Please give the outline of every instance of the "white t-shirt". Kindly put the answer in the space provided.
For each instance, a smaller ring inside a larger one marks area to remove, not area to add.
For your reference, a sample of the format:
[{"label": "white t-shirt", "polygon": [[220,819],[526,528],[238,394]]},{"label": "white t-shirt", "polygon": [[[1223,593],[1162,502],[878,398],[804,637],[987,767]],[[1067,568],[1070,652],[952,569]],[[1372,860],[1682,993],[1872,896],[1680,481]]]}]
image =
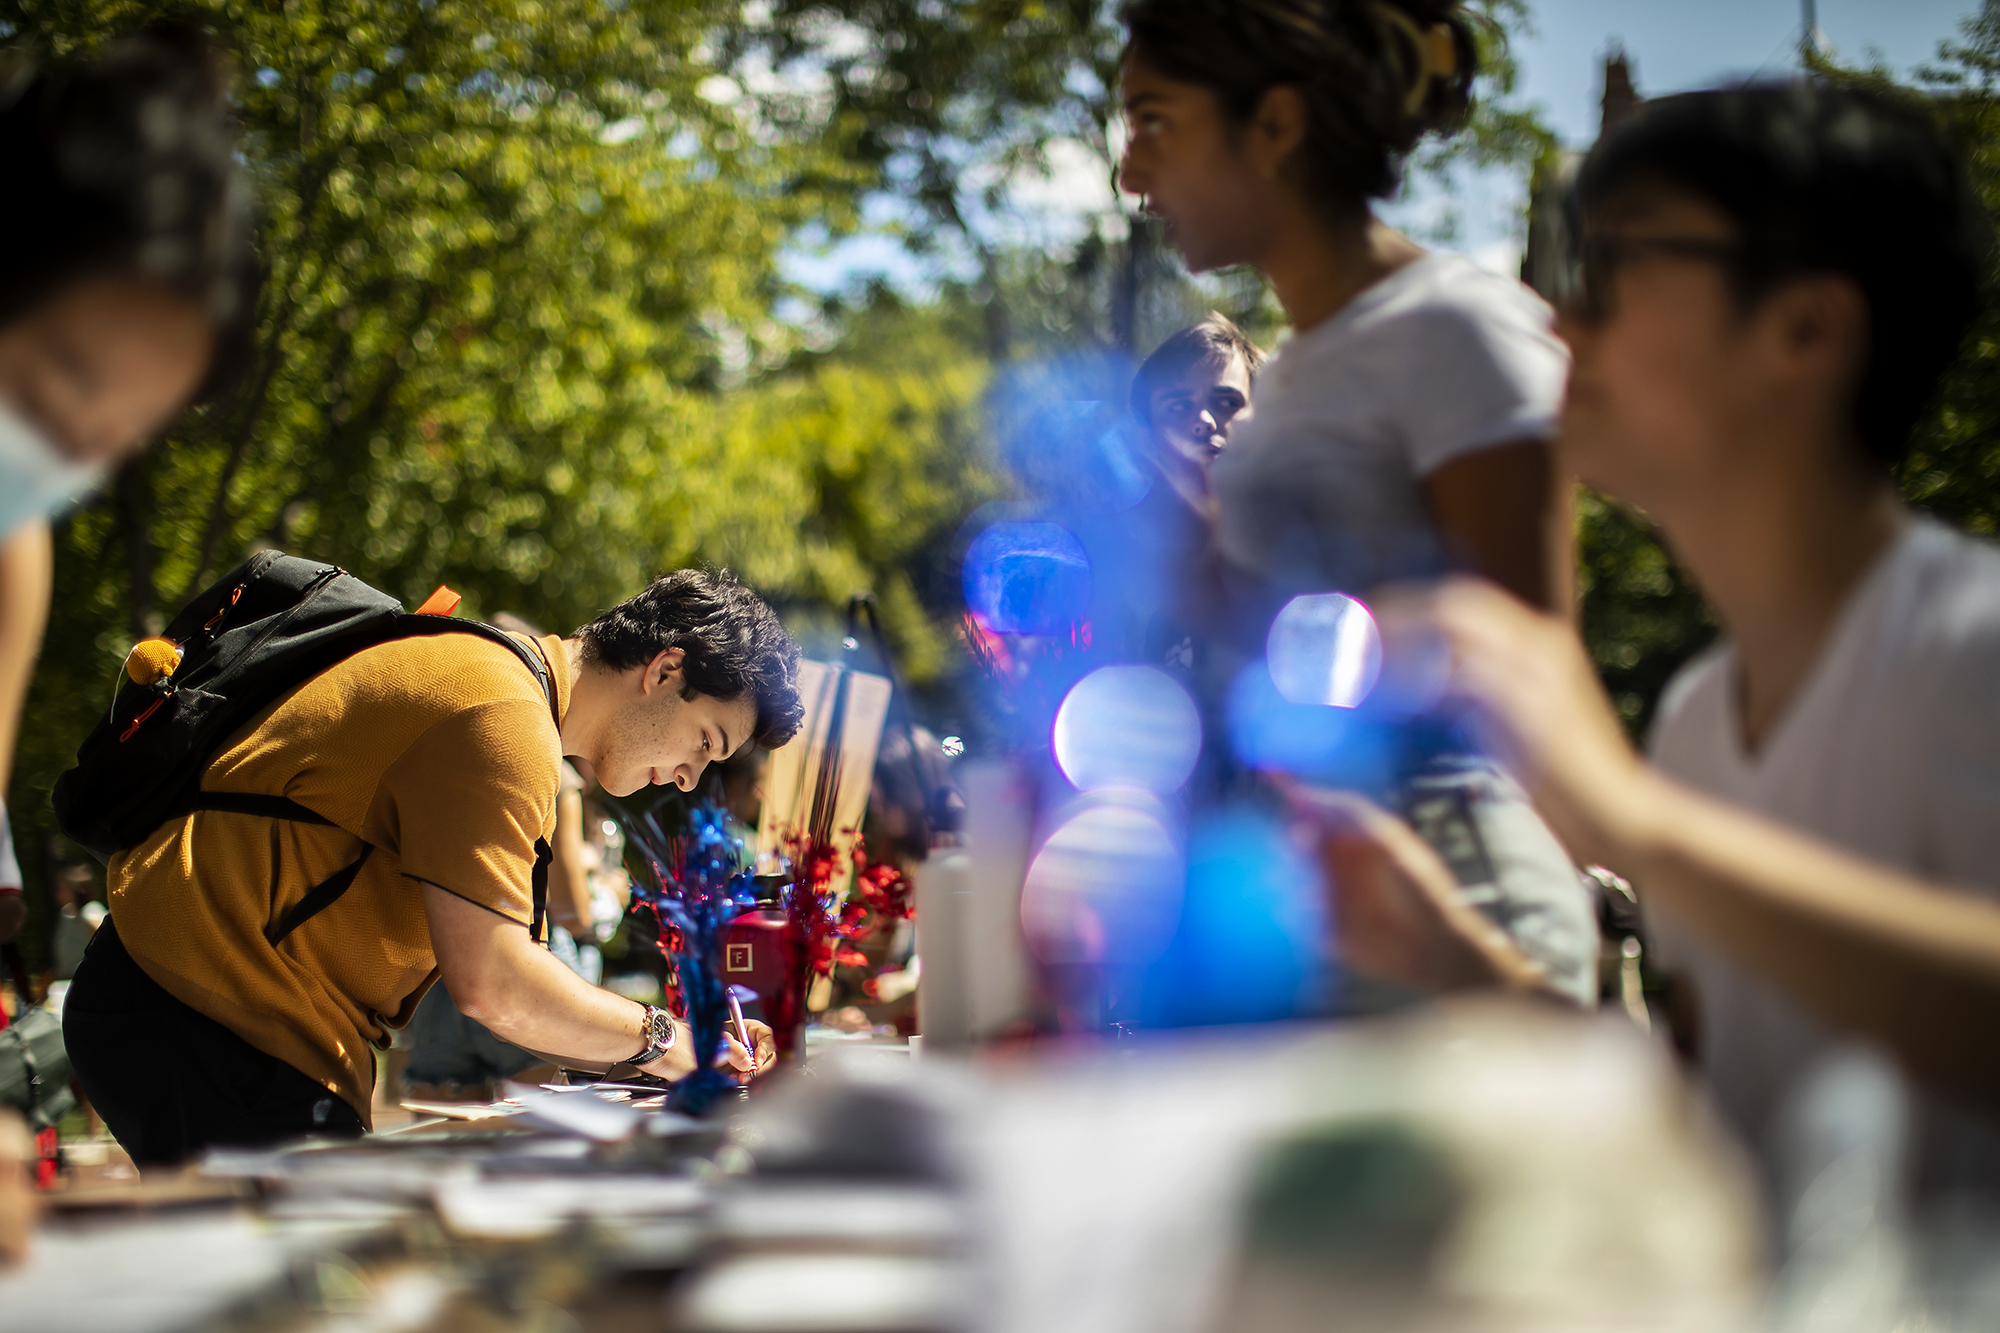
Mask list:
[{"label": "white t-shirt", "polygon": [[1434,252],[1379,281],[1321,324],[1289,338],[1257,378],[1252,416],[1211,469],[1219,509],[1217,540],[1230,562],[1282,586],[1361,589],[1388,578],[1436,572],[1442,553],[1419,488],[1421,478],[1455,457],[1512,441],[1552,437],[1568,373],[1568,352],[1552,332],[1550,308],[1520,283],[1488,273],[1460,255]]},{"label": "white t-shirt", "polygon": [[[1684,668],[1666,691],[1651,740],[1651,756],[1663,771],[1695,788],[1881,863],[1961,891],[2000,898],[2000,550],[1923,518],[1913,519],[1849,598],[1810,676],[1756,756],[1744,753],[1737,714],[1734,653],[1724,642]],[[1724,1113],[1773,1172],[1783,1151],[1779,1133],[1788,1100],[1830,1061],[1852,1050],[1779,994],[1694,938],[1680,934],[1665,911],[1654,924],[1660,958],[1696,980],[1701,1065]],[[1925,1194],[1940,1188],[2000,1189],[2000,1136],[1935,1100],[1904,1091],[1916,1120],[1916,1182]],[[1967,1059],[1991,1058],[1990,1052],[1967,1051]]]}]

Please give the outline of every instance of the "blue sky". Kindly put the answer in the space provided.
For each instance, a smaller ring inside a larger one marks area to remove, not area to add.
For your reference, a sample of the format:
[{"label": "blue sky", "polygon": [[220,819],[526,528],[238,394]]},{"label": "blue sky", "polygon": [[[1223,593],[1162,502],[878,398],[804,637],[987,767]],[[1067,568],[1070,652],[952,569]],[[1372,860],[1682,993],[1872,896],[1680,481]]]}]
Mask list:
[{"label": "blue sky", "polygon": [[[1795,51],[1802,20],[1799,0],[1539,0],[1534,4],[1537,33],[1516,43],[1523,70],[1521,95],[1541,107],[1557,132],[1580,147],[1595,137],[1600,57],[1614,40],[1622,42],[1633,61],[1642,93],[1655,94],[1698,87],[1760,71],[1775,74],[1796,66]],[[1875,51],[1901,74],[1932,58],[1940,40],[1956,36],[1959,20],[1977,7],[1966,0],[1818,0],[1819,27],[1843,63],[1869,63]]]},{"label": "blue sky", "polygon": [[[1800,0],[1534,0],[1534,31],[1515,42],[1522,73],[1517,98],[1538,108],[1565,143],[1584,148],[1596,135],[1603,55],[1615,42],[1625,47],[1642,95],[1658,95],[1757,74],[1778,75],[1796,67],[1796,48],[1802,20]],[[1975,0],[1818,0],[1818,26],[1837,58],[1851,64],[1886,63],[1901,76],[1934,57],[1939,41],[1958,36],[1959,21],[1976,8]],[[1519,221],[1520,183],[1504,173],[1459,180],[1452,198],[1425,190],[1387,210],[1392,220],[1424,234],[1449,207],[1459,218],[1453,245],[1504,271],[1513,267]],[[1058,248],[1112,208],[1101,169],[1079,152],[1052,179],[1021,182],[1006,229],[1018,238]],[[915,260],[886,238],[863,236],[818,255],[797,249],[786,264],[793,279],[815,290],[835,290],[868,273],[884,273],[901,287],[919,290],[939,276],[943,259]]]},{"label": "blue sky", "polygon": [[[1654,96],[1760,75],[1779,76],[1798,67],[1797,47],[1803,16],[1799,0],[1539,0],[1534,6],[1534,31],[1515,40],[1522,74],[1516,100],[1535,106],[1567,145],[1583,149],[1597,136],[1603,55],[1616,44],[1625,48],[1641,95]],[[1976,7],[1970,0],[1818,0],[1818,28],[1835,57],[1848,64],[1887,64],[1901,77],[1934,58],[1940,41],[1958,36],[1959,22]],[[1467,251],[1494,269],[1511,272],[1517,267],[1522,183],[1508,173],[1458,179],[1451,194],[1421,188],[1385,211],[1391,220],[1431,240],[1445,211],[1454,212],[1459,226],[1446,244]]]}]

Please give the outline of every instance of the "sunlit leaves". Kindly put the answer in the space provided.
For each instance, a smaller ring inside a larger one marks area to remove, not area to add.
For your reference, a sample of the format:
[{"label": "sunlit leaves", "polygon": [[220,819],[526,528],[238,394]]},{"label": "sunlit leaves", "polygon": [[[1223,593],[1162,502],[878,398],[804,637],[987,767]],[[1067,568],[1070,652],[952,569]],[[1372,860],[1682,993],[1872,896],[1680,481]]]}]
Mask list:
[{"label": "sunlit leaves", "polygon": [[[699,96],[737,5],[690,0],[287,0],[287,4],[219,3],[202,14],[235,52],[244,156],[257,181],[266,279],[255,366],[234,396],[196,412],[62,532],[57,607],[35,696],[20,780],[43,789],[81,736],[125,647],[251,549],[266,543],[342,564],[411,602],[449,581],[476,613],[510,610],[566,631],[666,566],[691,560],[750,560],[818,514],[811,440],[793,437],[790,480],[715,392],[783,358],[791,336],[772,322],[779,245],[807,219],[839,230],[865,177],[835,126],[801,120],[786,134],[750,122],[748,108]],[[66,54],[139,26],[168,7],[120,0],[6,1],[0,19],[42,50]],[[779,597],[844,596],[874,578],[838,523],[824,522],[810,569],[767,557]],[[782,524],[766,520],[772,497],[785,497]]]}]

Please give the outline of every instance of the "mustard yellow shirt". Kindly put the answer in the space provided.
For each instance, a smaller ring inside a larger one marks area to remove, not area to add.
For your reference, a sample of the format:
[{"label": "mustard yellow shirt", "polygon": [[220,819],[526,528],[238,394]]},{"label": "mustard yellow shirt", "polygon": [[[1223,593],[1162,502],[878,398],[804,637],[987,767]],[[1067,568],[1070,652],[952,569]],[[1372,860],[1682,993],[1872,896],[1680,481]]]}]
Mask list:
[{"label": "mustard yellow shirt", "polygon": [[[227,741],[204,775],[204,790],[284,796],[333,821],[331,828],[229,812],[199,811],[169,823],[108,865],[108,899],[122,942],[144,971],[177,998],[334,1091],[370,1123],[375,1048],[387,1047],[389,1030],[405,1024],[437,973],[419,881],[429,882],[526,926],[531,921],[535,842],[553,837],[562,757],[559,732],[540,684],[518,658],[501,646],[465,634],[403,640],[364,650],[287,694]],[[264,933],[312,887],[361,856],[365,844],[375,848],[345,894],[272,947]],[[560,639],[534,641],[554,669],[560,711],[568,708],[568,688]]]}]

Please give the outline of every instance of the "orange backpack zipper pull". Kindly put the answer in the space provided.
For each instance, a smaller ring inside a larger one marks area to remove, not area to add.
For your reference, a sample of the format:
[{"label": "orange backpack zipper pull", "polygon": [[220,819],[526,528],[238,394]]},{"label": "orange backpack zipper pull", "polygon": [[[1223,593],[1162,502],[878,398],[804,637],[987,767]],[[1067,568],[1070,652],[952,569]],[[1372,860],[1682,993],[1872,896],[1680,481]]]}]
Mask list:
[{"label": "orange backpack zipper pull", "polygon": [[441,584],[416,610],[415,614],[450,616],[454,614],[462,599],[460,595]]}]

